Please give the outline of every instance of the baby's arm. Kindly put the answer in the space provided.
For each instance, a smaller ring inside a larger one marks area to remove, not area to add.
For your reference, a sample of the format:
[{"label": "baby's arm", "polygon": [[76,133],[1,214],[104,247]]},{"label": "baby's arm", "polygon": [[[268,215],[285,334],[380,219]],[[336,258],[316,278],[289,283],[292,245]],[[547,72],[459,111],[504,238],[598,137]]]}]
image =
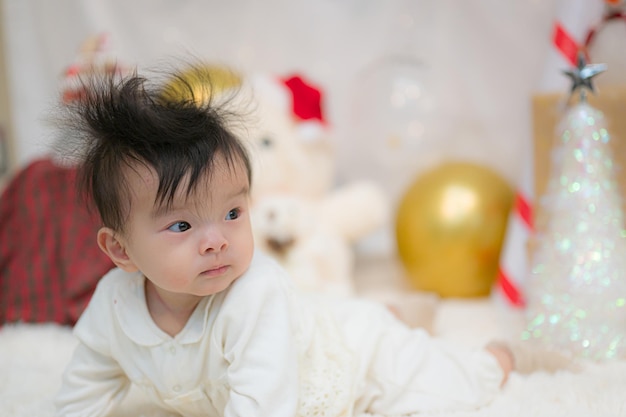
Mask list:
[{"label": "baby's arm", "polygon": [[62,387],[56,399],[57,417],[102,417],[106,416],[120,403],[131,385],[115,360],[107,356],[101,354],[81,343],[77,347],[71,360],[63,375]]},{"label": "baby's arm", "polygon": [[[248,417],[281,416],[295,416],[297,407],[299,383],[298,378],[298,354],[292,323],[294,312],[290,307],[290,298],[280,279],[255,276],[247,276],[234,284],[222,307],[217,343],[223,346],[225,359],[229,364],[227,374],[231,391],[224,413],[224,417],[244,416]],[[270,274],[281,274],[281,271],[271,270]]]}]

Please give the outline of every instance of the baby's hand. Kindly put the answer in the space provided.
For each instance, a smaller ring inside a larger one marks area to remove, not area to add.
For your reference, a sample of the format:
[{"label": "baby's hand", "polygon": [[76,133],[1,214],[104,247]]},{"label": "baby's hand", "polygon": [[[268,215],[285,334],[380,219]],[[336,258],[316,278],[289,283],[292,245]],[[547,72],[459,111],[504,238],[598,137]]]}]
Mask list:
[{"label": "baby's hand", "polygon": [[499,342],[490,342],[485,348],[488,352],[492,354],[497,360],[504,374],[502,384],[504,384],[507,380],[511,371],[515,368],[515,359],[512,351],[506,344]]},{"label": "baby's hand", "polygon": [[533,372],[542,371],[553,373],[561,370],[574,371],[580,371],[580,364],[575,361],[573,357],[561,351],[538,346],[527,342],[518,342],[510,344],[510,348],[513,353],[515,364],[515,371],[525,375]]},{"label": "baby's hand", "polygon": [[495,341],[488,344],[486,349],[496,357],[505,374],[505,381],[509,373],[513,370],[521,374],[528,374],[533,372],[542,371],[553,373],[560,370],[564,370],[575,371],[579,370],[579,365],[575,362],[573,358],[560,351],[544,348],[526,343],[519,342],[513,343]]}]

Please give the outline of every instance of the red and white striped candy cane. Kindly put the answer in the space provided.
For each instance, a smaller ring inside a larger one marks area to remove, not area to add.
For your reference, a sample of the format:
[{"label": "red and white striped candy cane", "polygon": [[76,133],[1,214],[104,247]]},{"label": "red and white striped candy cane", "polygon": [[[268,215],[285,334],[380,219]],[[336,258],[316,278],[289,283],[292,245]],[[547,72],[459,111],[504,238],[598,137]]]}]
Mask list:
[{"label": "red and white striped candy cane", "polygon": [[[618,7],[617,1],[584,0],[562,0],[557,6],[557,11],[553,26],[551,43],[553,47],[546,61],[543,77],[540,86],[540,91],[568,91],[570,81],[562,75],[562,70],[570,68],[577,63],[577,53],[591,41],[589,33],[596,23],[602,21],[607,14],[607,7]],[[524,174],[516,192],[515,204],[508,221],[506,234],[501,254],[497,282],[500,292],[512,307],[521,307],[525,306],[524,287],[529,265],[528,261],[527,242],[533,231],[534,168],[533,151],[528,151],[524,166]]]},{"label": "red and white striped candy cane", "polygon": [[513,210],[509,217],[498,270],[497,285],[502,294],[511,305],[517,307],[523,307],[525,303],[523,293],[523,286],[528,266],[527,243],[533,228],[533,210],[530,198],[533,194],[533,168],[531,164],[526,164],[524,168],[524,175],[521,183],[516,192]]}]

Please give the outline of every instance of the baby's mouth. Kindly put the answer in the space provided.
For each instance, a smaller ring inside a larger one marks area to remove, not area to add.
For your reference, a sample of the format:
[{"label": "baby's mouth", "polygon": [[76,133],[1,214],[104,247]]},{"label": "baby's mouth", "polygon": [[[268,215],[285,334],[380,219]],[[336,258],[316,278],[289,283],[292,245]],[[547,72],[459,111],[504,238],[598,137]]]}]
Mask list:
[{"label": "baby's mouth", "polygon": [[220,265],[222,266],[215,267],[202,272],[202,275],[211,276],[218,276],[222,275],[228,270],[229,266],[227,265]]}]

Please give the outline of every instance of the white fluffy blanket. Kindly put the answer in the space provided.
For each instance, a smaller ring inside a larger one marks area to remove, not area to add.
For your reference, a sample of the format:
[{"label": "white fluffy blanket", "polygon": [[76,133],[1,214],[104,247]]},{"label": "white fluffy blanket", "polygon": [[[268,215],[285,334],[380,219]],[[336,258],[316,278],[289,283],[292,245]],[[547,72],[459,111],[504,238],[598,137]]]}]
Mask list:
[{"label": "white fluffy blanket", "polygon": [[[436,414],[440,417],[566,417],[605,417],[626,416],[626,361],[601,364],[585,363],[579,372],[560,371],[554,375],[540,372],[529,375],[513,374],[497,399],[487,407],[472,412]],[[63,367],[70,356],[75,343],[70,329],[53,325],[22,325],[4,327],[0,332],[0,417],[44,417],[53,416],[53,396],[58,388]],[[514,328],[514,316],[506,313],[491,300],[465,301],[451,300],[438,303],[433,328],[435,334],[455,342],[471,345],[480,344],[493,337],[508,336],[504,330]],[[147,404],[139,391],[132,391],[115,417],[165,417],[169,415]],[[420,299],[412,299],[418,304]]]}]

